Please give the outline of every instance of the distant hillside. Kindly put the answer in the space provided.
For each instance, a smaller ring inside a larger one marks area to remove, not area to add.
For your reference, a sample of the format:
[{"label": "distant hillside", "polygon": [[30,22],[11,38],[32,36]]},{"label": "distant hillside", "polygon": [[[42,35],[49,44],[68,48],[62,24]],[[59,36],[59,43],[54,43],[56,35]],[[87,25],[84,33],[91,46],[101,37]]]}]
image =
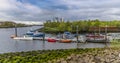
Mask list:
[{"label": "distant hillside", "polygon": [[0,28],[8,28],[15,27],[15,25],[18,27],[23,27],[27,26],[27,25],[19,23],[18,23],[7,21],[3,22],[0,22]]},{"label": "distant hillside", "polygon": [[27,25],[43,25],[43,22],[35,21],[16,21],[14,22],[19,23]]}]

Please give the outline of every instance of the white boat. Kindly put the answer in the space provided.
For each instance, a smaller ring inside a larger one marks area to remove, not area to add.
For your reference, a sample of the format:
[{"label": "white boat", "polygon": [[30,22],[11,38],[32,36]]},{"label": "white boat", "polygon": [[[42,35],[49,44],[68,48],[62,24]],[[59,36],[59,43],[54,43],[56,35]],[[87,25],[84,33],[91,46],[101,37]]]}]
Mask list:
[{"label": "white boat", "polygon": [[23,36],[25,37],[15,37],[12,39],[19,40],[33,40],[33,37],[27,37]]},{"label": "white boat", "polygon": [[[43,40],[43,37],[32,37],[24,36],[22,37],[13,37],[13,39],[18,40]],[[50,37],[45,37],[44,40],[46,40]]]},{"label": "white boat", "polygon": [[11,38],[18,40],[43,40],[43,37],[46,35],[43,33],[38,33],[40,32],[33,30],[31,30],[29,31],[21,37],[17,37],[16,35],[12,35]]},{"label": "white boat", "polygon": [[107,36],[111,36],[111,40],[120,40],[120,33],[108,33]]},{"label": "white boat", "polygon": [[[78,42],[86,42],[86,37],[81,35],[82,36],[78,36]],[[77,38],[73,38],[72,41],[77,42]]]},{"label": "white boat", "polygon": [[99,35],[89,34],[90,35],[86,35],[86,41],[89,42],[109,42],[109,38],[108,40],[107,36],[100,34]]}]

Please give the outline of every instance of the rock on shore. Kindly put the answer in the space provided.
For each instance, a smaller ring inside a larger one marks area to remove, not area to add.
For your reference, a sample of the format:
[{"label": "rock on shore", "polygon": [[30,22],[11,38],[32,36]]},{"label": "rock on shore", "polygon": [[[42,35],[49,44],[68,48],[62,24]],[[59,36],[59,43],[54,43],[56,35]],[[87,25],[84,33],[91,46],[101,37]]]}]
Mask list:
[{"label": "rock on shore", "polygon": [[113,50],[109,49],[107,49],[100,51],[95,51],[94,53],[92,52],[93,53],[88,52],[90,53],[76,54],[72,54],[66,58],[62,59],[64,58],[60,59],[59,59],[54,63],[120,63],[120,50],[116,50],[112,49]]}]

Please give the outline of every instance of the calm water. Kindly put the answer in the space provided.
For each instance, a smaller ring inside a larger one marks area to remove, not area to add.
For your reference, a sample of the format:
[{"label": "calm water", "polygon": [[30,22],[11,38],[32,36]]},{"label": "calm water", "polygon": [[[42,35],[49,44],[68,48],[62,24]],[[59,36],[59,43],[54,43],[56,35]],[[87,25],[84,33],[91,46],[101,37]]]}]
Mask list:
[{"label": "calm water", "polygon": [[[77,48],[90,48],[101,47],[105,47],[106,45],[102,43],[84,43],[86,44],[82,43],[78,43],[80,44],[74,43],[57,43],[59,42],[53,43],[45,42],[38,40],[25,40],[27,41],[23,40],[14,40],[11,38],[9,37],[14,34],[14,28],[2,28],[4,29],[0,29],[0,53],[15,52],[26,51],[37,50],[41,50],[45,49],[43,50],[52,49],[64,49],[75,48],[79,47]],[[41,27],[39,26],[35,26],[31,27],[28,27],[18,28],[18,35],[21,36],[26,32],[31,29],[36,29]]]}]

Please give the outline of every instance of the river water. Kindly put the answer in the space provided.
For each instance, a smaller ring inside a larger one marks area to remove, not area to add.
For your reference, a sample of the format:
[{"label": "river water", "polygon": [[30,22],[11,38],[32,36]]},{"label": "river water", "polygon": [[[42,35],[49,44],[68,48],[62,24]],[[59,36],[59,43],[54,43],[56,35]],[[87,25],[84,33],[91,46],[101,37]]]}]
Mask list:
[{"label": "river water", "polygon": [[[27,51],[37,50],[41,50],[56,49],[63,49],[78,48],[91,48],[104,47],[107,45],[103,43],[57,43],[59,42],[54,43],[50,43],[46,41],[45,42],[38,40],[15,40],[9,37],[14,34],[14,28],[1,28],[0,31],[0,53],[16,52]],[[27,32],[28,30],[33,29],[37,29],[42,27],[40,26],[34,26],[30,27],[24,27],[16,29],[18,30],[18,35],[21,36]]]}]

